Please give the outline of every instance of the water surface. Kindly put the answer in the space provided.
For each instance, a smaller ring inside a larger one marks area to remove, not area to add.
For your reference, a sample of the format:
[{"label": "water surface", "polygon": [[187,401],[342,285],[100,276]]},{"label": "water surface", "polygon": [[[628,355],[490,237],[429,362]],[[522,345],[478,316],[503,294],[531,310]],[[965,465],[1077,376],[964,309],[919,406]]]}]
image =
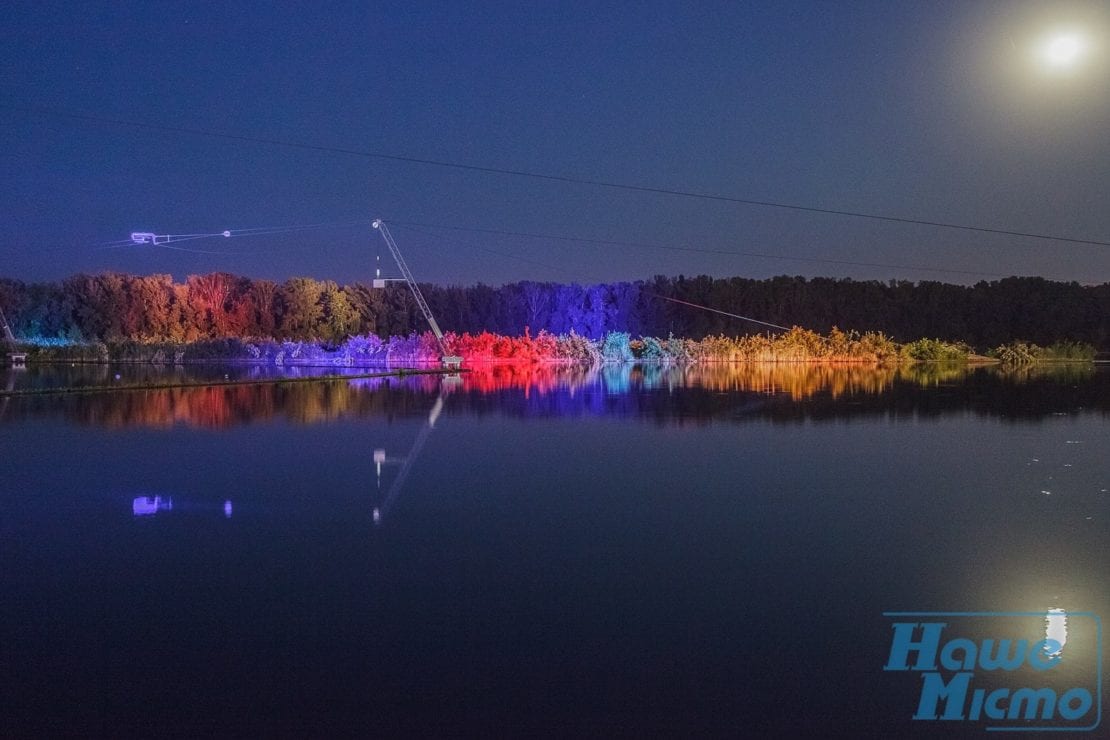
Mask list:
[{"label": "water surface", "polygon": [[[0,399],[1,696],[0,733],[30,735],[76,729],[91,735],[302,734],[753,734],[934,735],[938,728],[913,721],[920,677],[882,671],[890,649],[891,611],[1025,611],[1047,615],[1019,626],[1039,634],[1065,628],[1056,610],[1110,614],[1104,576],[1110,489],[1110,372],[1107,368],[1025,372],[765,366],[534,368],[501,366],[447,380],[425,377]],[[0,386],[112,382],[114,370],[42,368],[0,378]],[[1070,672],[1051,680],[1081,681],[1098,652],[1073,616],[1063,651]],[[223,368],[160,371],[219,378]]]}]

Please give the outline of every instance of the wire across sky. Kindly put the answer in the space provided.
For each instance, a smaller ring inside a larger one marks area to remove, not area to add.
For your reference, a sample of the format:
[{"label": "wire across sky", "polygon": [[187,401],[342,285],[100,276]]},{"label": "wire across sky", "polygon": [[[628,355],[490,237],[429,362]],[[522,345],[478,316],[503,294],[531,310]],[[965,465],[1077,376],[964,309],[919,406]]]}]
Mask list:
[{"label": "wire across sky", "polygon": [[285,139],[224,132],[145,121],[123,119],[43,108],[15,106],[8,104],[0,107],[35,116],[44,116],[105,125],[121,126],[264,145],[338,154],[460,170],[634,192],[729,203],[752,206],[962,231],[1094,246],[1110,246],[1110,241],[1053,234],[873,213],[856,210],[826,208],[810,205],[674,189],[651,185],[619,182],[565,175],[507,168],[381,152]]}]

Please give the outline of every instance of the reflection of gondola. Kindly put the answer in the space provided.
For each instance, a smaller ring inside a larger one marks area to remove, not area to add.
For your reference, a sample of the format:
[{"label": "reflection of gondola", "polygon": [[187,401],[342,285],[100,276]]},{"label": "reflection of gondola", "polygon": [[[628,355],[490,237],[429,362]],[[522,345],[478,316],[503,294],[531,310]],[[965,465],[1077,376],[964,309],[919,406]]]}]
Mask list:
[{"label": "reflection of gondola", "polygon": [[171,498],[164,498],[160,496],[144,496],[135,498],[132,505],[133,515],[137,517],[142,516],[151,516],[161,512],[171,511],[173,507],[173,503]]},{"label": "reflection of gondola", "polygon": [[382,465],[394,462],[399,462],[401,466],[397,475],[381,504],[373,509],[372,518],[375,523],[380,523],[398,497],[413,464],[419,455],[443,408],[444,398],[447,388],[441,386],[441,390],[430,412],[427,423],[419,432],[408,454],[401,458],[389,458],[382,449],[375,450],[374,457],[378,479],[378,485],[380,489]]},{"label": "reflection of gondola", "polygon": [[[156,496],[142,496],[134,498],[132,502],[132,513],[134,517],[148,517],[169,512],[174,510],[174,502],[171,497],[155,495]],[[220,508],[225,518],[231,518],[233,510],[233,506],[231,500],[225,500]],[[186,503],[183,508],[187,510],[203,510],[216,508],[210,505]]]}]

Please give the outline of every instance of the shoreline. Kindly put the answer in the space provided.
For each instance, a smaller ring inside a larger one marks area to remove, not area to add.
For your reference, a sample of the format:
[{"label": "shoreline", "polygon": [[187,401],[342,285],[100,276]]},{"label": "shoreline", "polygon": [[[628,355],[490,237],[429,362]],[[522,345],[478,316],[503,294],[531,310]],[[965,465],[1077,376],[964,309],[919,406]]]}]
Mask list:
[{"label": "shoreline", "polygon": [[[592,365],[566,360],[525,362],[506,360],[473,363],[457,370],[438,367],[366,368],[366,372],[328,373],[298,377],[220,378],[173,381],[154,379],[147,382],[126,380],[112,385],[65,386],[46,388],[0,389],[0,399],[109,393],[251,386],[278,386],[284,384],[322,383],[395,377],[430,376],[456,377],[460,374],[506,367],[574,367],[603,369],[627,366],[669,367],[683,370],[709,366],[826,368],[881,371],[912,368],[916,366],[972,370],[1006,366],[996,358],[974,357],[966,361],[908,361],[885,363],[812,359],[767,361],[753,360],[704,360],[689,362],[650,360],[610,361]],[[1057,367],[1106,364],[1095,361],[1065,360],[1042,360],[1013,368]],[[235,362],[194,360],[175,367],[232,365],[270,367],[270,362],[241,360]],[[34,364],[39,365],[101,366],[122,365],[137,366],[151,364],[143,362],[71,362],[54,360]],[[287,367],[325,367],[330,365],[301,364]],[[155,365],[159,369],[173,369],[175,365]]]},{"label": "shoreline", "polygon": [[[414,375],[436,375],[451,376],[468,370],[451,370],[439,368],[399,368],[392,371],[338,375],[322,375],[294,378],[243,379],[239,380],[223,379],[189,382],[165,383],[147,383],[131,385],[105,386],[90,386],[9,390],[0,390],[0,398],[22,397],[52,395],[67,395],[135,391],[168,390],[190,388],[273,385],[315,382],[330,382],[389,377],[406,377]],[[88,364],[110,364],[108,363],[84,363]]]}]

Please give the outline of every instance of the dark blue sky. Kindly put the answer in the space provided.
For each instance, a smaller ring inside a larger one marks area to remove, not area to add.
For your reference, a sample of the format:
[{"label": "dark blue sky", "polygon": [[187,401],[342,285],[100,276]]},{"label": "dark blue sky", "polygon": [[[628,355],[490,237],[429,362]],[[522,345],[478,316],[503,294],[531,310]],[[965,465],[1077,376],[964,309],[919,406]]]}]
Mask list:
[{"label": "dark blue sky", "polygon": [[[379,4],[161,3],[9,3],[5,10],[0,81],[1,275],[36,280],[100,270],[185,274],[220,270],[276,279],[299,275],[348,280],[370,278],[379,238],[360,225],[276,235],[192,241],[182,247],[238,254],[209,254],[148,248],[94,249],[137,230],[179,234],[375,218],[797,257],[886,263],[1097,282],[1110,281],[1110,247],[1077,245],[646,194],[216,139],[27,113],[34,108],[591,179],[1110,241],[1110,47],[1107,3],[940,2],[775,2],[575,4]],[[975,281],[977,276],[509,237],[399,226],[393,230],[418,279],[441,282],[635,279],[661,273],[763,276],[789,274]],[[1060,23],[1081,28],[1089,49],[1071,73],[1049,72],[1030,62],[1035,44]]]}]

